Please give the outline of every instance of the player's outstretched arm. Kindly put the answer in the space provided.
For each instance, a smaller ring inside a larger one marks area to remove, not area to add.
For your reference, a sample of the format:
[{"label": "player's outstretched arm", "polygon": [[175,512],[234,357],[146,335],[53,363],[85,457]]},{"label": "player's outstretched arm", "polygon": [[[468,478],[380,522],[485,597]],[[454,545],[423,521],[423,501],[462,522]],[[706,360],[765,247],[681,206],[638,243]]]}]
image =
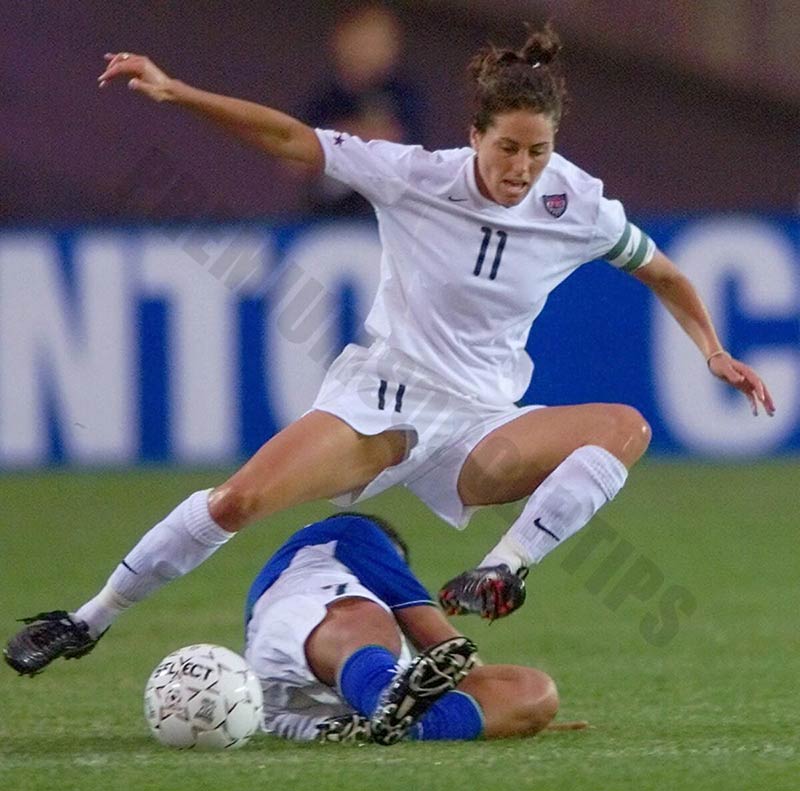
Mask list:
[{"label": "player's outstretched arm", "polygon": [[177,104],[217,124],[238,137],[276,157],[296,161],[321,171],[324,164],[324,153],[314,131],[300,121],[277,110],[251,102],[200,90],[169,76],[145,56],[124,52],[105,54],[107,65],[97,82],[101,88],[113,80],[126,79],[129,87],[155,101]]},{"label": "player's outstretched arm", "polygon": [[749,400],[754,415],[758,415],[758,404],[762,404],[768,415],[774,414],[775,406],[767,387],[755,371],[744,363],[734,358],[725,350],[720,342],[707,309],[692,284],[664,254],[657,250],[651,262],[634,273],[635,277],[650,288],[692,339],[706,358],[710,370],[716,376],[744,393]]}]

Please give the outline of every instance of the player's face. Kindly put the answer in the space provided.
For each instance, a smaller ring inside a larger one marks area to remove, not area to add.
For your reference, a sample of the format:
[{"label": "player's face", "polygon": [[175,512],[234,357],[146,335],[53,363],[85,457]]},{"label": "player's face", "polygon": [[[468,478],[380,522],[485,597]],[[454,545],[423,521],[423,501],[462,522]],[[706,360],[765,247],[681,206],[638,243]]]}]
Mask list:
[{"label": "player's face", "polygon": [[477,154],[476,178],[479,189],[485,197],[504,206],[515,206],[523,200],[548,163],[554,147],[555,128],[551,117],[528,110],[516,110],[496,115],[491,125],[482,133],[473,128],[471,134],[471,144]]}]

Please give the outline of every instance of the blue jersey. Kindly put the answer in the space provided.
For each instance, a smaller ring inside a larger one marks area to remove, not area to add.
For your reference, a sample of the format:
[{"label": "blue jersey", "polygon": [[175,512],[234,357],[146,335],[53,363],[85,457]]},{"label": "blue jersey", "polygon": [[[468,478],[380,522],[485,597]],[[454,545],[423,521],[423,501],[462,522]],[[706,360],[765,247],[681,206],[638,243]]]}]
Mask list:
[{"label": "blue jersey", "polygon": [[410,606],[433,603],[429,594],[412,572],[393,542],[376,524],[366,517],[350,515],[332,517],[305,527],[290,537],[267,562],[255,579],[248,594],[245,613],[245,623],[249,622],[256,602],[290,565],[296,553],[305,547],[335,542],[333,557],[350,570],[366,588],[393,610]]}]

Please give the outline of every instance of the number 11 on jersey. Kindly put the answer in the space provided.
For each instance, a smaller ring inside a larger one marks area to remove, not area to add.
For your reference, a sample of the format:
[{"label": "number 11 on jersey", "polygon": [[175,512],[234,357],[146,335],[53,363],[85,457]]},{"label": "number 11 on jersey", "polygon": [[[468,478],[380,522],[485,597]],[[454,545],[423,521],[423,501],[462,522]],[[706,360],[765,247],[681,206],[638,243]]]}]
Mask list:
[{"label": "number 11 on jersey", "polygon": [[489,275],[489,280],[495,280],[501,261],[507,238],[507,232],[500,230],[496,231],[486,226],[481,228],[483,234],[483,238],[476,263],[473,271],[473,275],[480,276],[481,272],[492,237],[496,233],[498,239],[496,251]]}]

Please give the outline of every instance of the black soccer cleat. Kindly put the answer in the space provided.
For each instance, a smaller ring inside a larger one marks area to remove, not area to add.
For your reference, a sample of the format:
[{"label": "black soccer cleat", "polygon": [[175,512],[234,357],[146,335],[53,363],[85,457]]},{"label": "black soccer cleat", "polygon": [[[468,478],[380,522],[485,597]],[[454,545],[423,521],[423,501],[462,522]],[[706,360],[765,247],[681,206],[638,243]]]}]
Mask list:
[{"label": "black soccer cleat", "polygon": [[525,567],[513,574],[506,564],[497,566],[482,567],[466,571],[445,584],[439,592],[439,602],[447,615],[478,614],[491,621],[510,614],[522,606],[526,598],[526,592],[524,580],[529,570]]},{"label": "black soccer cleat", "polygon": [[371,741],[371,728],[369,719],[358,714],[354,713],[325,719],[316,726],[317,732],[316,741],[323,743],[348,743],[363,744]]},{"label": "black soccer cleat", "polygon": [[383,694],[370,721],[372,741],[384,745],[391,745],[401,740],[435,702],[445,694],[454,689],[473,667],[477,658],[477,647],[467,637],[459,636],[440,643],[417,656],[407,668],[396,675],[394,680]]},{"label": "black soccer cleat", "polygon": [[3,652],[5,660],[12,668],[22,675],[32,676],[40,672],[54,660],[60,657],[71,659],[83,657],[92,650],[100,638],[94,639],[89,635],[88,626],[83,622],[74,620],[70,614],[65,611],[52,611],[19,620],[27,625],[9,640]]}]

